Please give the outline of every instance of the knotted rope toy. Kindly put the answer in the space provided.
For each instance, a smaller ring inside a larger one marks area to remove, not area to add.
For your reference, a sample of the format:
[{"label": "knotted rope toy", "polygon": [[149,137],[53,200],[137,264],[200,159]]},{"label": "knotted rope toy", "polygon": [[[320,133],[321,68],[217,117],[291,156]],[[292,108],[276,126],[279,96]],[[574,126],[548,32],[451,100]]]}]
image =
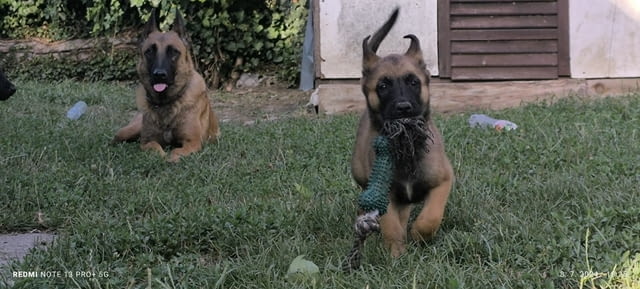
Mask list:
[{"label": "knotted rope toy", "polygon": [[379,218],[386,213],[387,207],[389,202],[388,195],[393,174],[393,162],[388,138],[383,136],[377,136],[373,142],[373,146],[375,154],[372,171],[369,178],[366,190],[361,193],[358,200],[358,205],[365,213],[357,217],[354,225],[355,233],[354,232],[355,240],[352,248],[349,252],[346,259],[342,265],[343,271],[351,271],[360,267],[362,256],[361,250],[367,237],[372,233],[380,231]]}]

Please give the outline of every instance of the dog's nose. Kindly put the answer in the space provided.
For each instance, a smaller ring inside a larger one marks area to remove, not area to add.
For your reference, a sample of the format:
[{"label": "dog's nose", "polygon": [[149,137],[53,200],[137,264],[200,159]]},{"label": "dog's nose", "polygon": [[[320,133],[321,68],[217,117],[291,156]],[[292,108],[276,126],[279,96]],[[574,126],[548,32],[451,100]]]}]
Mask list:
[{"label": "dog's nose", "polygon": [[398,102],[395,106],[397,112],[400,113],[404,113],[409,112],[412,108],[412,106],[410,102],[404,101],[402,102]]},{"label": "dog's nose", "polygon": [[158,79],[162,80],[166,80],[167,76],[167,71],[163,69],[155,69],[153,72],[153,76]]}]

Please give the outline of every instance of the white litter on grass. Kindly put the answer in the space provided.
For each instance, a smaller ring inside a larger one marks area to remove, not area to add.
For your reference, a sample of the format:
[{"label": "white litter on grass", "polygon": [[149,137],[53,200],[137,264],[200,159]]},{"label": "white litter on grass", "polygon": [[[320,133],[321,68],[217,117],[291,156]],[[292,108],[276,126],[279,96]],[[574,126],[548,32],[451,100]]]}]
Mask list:
[{"label": "white litter on grass", "polygon": [[300,255],[295,258],[290,265],[287,274],[287,278],[291,280],[303,281],[308,278],[315,280],[320,272],[319,267],[311,261],[304,259],[304,255]]}]

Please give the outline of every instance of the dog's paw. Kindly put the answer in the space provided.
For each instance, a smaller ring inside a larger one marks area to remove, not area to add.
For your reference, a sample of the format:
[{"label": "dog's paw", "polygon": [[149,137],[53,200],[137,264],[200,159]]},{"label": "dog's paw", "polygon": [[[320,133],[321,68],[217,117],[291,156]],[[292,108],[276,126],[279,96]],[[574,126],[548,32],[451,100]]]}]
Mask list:
[{"label": "dog's paw", "polygon": [[169,155],[168,162],[174,163],[178,163],[180,161],[181,155],[173,153]]},{"label": "dog's paw", "polygon": [[118,135],[116,135],[110,140],[109,144],[112,145],[116,145],[120,143],[126,142],[127,140],[122,138]]}]

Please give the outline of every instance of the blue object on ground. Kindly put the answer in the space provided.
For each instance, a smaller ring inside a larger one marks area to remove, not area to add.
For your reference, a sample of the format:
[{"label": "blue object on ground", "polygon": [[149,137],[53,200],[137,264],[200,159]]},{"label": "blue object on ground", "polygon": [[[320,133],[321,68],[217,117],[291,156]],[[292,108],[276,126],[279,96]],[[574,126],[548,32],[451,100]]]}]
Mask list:
[{"label": "blue object on ground", "polygon": [[66,117],[72,120],[76,120],[80,118],[86,111],[88,106],[87,105],[84,101],[79,101],[73,105],[67,112]]}]

